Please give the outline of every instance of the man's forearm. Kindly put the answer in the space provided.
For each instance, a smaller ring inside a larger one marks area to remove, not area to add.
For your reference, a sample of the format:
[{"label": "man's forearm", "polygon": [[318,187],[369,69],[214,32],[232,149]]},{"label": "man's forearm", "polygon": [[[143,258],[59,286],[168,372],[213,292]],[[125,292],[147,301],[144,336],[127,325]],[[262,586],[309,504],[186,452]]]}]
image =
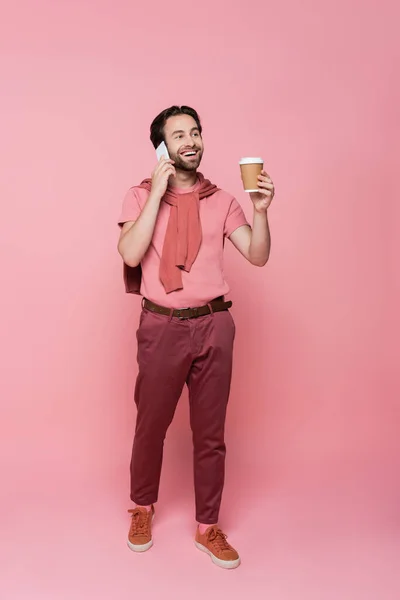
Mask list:
[{"label": "man's forearm", "polygon": [[249,252],[249,258],[251,263],[257,266],[264,266],[268,260],[270,252],[271,241],[269,228],[267,211],[263,212],[259,212],[255,210],[254,213],[253,224]]},{"label": "man's forearm", "polygon": [[161,199],[156,195],[151,193],[138,219],[133,225],[121,238],[118,245],[118,250],[126,264],[132,267],[139,265],[150,245],[152,239],[159,210]]}]

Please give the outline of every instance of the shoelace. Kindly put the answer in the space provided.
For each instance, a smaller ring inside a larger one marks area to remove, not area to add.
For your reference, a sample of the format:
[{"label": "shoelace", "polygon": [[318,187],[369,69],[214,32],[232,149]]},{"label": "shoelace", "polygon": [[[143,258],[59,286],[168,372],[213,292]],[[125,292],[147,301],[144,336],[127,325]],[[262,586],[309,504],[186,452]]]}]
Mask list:
[{"label": "shoelace", "polygon": [[136,508],[136,509],[127,510],[132,516],[131,526],[130,531],[130,535],[134,536],[143,535],[147,535],[149,531],[148,515],[145,515],[140,509]]},{"label": "shoelace", "polygon": [[213,526],[209,531],[207,535],[208,541],[217,547],[220,551],[227,550],[233,549],[227,541],[227,535],[223,533],[220,528]]}]

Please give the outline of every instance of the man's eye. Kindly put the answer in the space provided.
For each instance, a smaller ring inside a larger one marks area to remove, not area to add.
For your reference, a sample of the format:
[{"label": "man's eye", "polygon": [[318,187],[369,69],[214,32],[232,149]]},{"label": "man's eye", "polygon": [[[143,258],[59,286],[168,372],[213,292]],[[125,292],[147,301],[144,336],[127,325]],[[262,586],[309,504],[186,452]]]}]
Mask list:
[{"label": "man's eye", "polygon": [[193,135],[197,137],[199,136],[199,133],[194,133]]}]

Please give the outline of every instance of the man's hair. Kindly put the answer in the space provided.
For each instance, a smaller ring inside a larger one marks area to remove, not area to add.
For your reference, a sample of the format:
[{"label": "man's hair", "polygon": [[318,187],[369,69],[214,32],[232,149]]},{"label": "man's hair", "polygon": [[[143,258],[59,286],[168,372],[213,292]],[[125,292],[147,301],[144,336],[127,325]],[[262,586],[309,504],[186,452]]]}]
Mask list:
[{"label": "man's hair", "polygon": [[153,121],[150,128],[150,138],[154,148],[157,148],[162,141],[164,141],[164,127],[167,121],[170,117],[184,114],[191,116],[195,120],[200,133],[202,133],[202,127],[198,113],[193,108],[186,106],[173,106],[166,109],[159,114]]}]

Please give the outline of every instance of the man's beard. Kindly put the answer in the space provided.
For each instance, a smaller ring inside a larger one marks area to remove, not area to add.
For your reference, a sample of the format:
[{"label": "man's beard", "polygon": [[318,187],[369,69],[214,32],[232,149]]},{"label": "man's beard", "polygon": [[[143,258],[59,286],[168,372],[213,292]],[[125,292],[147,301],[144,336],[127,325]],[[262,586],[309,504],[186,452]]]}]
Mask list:
[{"label": "man's beard", "polygon": [[192,149],[199,152],[197,156],[196,155],[196,160],[189,161],[179,154],[171,155],[171,159],[175,161],[174,167],[180,170],[188,172],[192,172],[197,170],[200,164],[202,159],[203,151],[197,148]]}]

